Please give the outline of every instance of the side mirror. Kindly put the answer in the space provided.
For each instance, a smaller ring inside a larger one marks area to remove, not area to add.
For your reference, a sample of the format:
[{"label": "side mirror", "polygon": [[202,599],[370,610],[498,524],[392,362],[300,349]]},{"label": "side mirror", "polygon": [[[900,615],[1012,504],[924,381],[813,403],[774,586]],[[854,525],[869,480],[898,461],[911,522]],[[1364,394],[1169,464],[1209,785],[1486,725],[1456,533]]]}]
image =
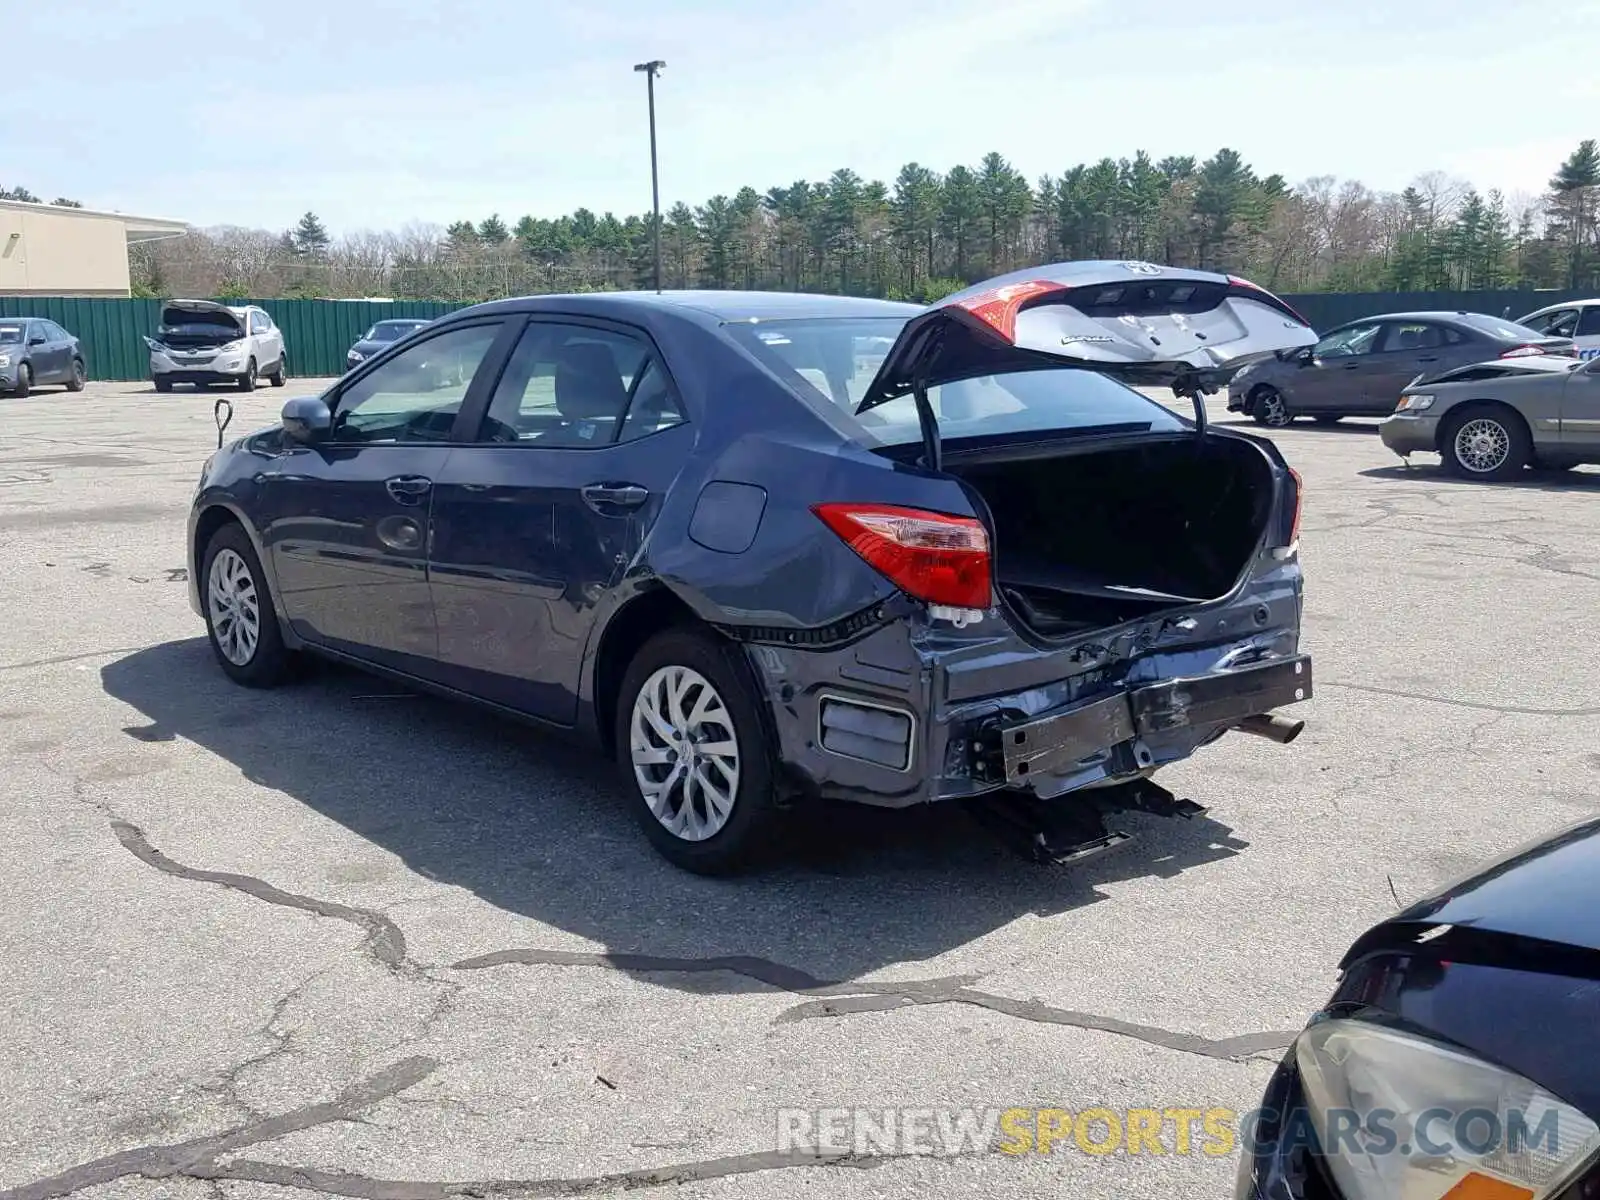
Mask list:
[{"label": "side mirror", "polygon": [[325,438],[331,432],[332,418],[329,407],[320,396],[291,398],[284,406],[281,413],[281,424],[288,437],[295,441],[309,444]]},{"label": "side mirror", "polygon": [[29,346],[34,346],[46,344],[47,338],[41,334],[33,334],[28,340]]}]

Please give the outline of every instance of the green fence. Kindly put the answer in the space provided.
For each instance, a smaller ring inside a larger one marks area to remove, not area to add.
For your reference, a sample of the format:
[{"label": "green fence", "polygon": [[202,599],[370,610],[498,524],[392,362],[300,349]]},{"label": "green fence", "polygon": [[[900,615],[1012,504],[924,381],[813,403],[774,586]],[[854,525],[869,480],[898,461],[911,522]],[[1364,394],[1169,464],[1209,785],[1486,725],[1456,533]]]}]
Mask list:
[{"label": "green fence", "polygon": [[[135,380],[148,378],[148,356],[143,337],[152,334],[159,322],[161,301],[140,299],[0,296],[0,317],[39,316],[53,320],[78,336],[84,347],[91,380]],[[437,317],[463,306],[444,302],[414,301],[377,302],[292,299],[251,301],[268,311],[284,332],[291,374],[303,376],[335,376],[343,373],[347,349],[377,320],[398,317]],[[1495,291],[1489,292],[1371,293],[1290,294],[1283,297],[1318,330],[1384,312],[1465,310],[1515,318],[1546,305],[1584,296],[1574,291]]]},{"label": "green fence", "polygon": [[[161,301],[143,299],[0,296],[0,317],[35,316],[51,319],[76,335],[83,346],[91,380],[135,380],[148,378],[148,350],[142,338],[153,334],[160,321]],[[233,304],[255,304],[267,311],[283,331],[291,374],[306,376],[334,376],[344,373],[347,349],[378,319],[406,317],[433,318],[462,306],[454,304],[416,301],[374,302],[371,301],[286,300],[228,301]]]}]

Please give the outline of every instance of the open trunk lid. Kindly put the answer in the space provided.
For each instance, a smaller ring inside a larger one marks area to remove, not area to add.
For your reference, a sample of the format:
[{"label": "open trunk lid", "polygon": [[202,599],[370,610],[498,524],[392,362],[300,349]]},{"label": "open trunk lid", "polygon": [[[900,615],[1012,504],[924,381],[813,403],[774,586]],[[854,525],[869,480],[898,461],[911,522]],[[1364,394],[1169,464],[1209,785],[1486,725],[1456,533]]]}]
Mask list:
[{"label": "open trunk lid", "polygon": [[1194,400],[1197,425],[1204,427],[1203,393],[1216,391],[1243,366],[1282,351],[1314,345],[1318,335],[1289,305],[1265,290],[1238,277],[1137,262],[1068,262],[1027,269],[981,283],[944,299],[907,322],[857,406],[858,414],[908,394],[916,397],[930,466],[938,459],[937,424],[925,394],[928,388],[984,375],[1047,368],[1086,369],[1110,375],[1132,386],[1166,386]]}]

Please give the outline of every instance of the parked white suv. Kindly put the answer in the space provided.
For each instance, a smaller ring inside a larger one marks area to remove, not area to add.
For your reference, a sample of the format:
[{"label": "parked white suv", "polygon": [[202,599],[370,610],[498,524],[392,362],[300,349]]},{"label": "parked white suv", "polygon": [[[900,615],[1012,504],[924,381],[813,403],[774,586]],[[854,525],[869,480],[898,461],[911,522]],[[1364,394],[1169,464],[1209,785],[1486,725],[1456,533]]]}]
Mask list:
[{"label": "parked white suv", "polygon": [[169,392],[177,382],[200,386],[228,382],[247,392],[255,388],[259,378],[266,378],[275,386],[284,386],[287,376],[286,351],[282,333],[265,311],[255,306],[233,307],[211,301],[176,299],[165,302],[156,336],[145,338],[150,350],[150,374],[157,392]]}]

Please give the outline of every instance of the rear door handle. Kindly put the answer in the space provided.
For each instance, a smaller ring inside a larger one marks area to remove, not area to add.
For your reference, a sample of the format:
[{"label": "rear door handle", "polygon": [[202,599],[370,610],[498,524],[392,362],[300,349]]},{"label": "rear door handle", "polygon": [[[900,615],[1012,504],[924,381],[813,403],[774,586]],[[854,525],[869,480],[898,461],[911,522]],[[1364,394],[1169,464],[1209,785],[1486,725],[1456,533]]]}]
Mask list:
[{"label": "rear door handle", "polygon": [[398,503],[408,505],[416,505],[431,491],[432,480],[421,476],[400,476],[391,478],[385,481],[385,487],[391,497]]},{"label": "rear door handle", "polygon": [[645,503],[649,496],[649,491],[642,486],[631,484],[591,484],[581,488],[581,494],[586,503],[597,510],[601,505],[629,508],[636,508]]},{"label": "rear door handle", "polygon": [[1438,356],[1420,356],[1417,361],[1424,363],[1429,363],[1438,361]]}]

